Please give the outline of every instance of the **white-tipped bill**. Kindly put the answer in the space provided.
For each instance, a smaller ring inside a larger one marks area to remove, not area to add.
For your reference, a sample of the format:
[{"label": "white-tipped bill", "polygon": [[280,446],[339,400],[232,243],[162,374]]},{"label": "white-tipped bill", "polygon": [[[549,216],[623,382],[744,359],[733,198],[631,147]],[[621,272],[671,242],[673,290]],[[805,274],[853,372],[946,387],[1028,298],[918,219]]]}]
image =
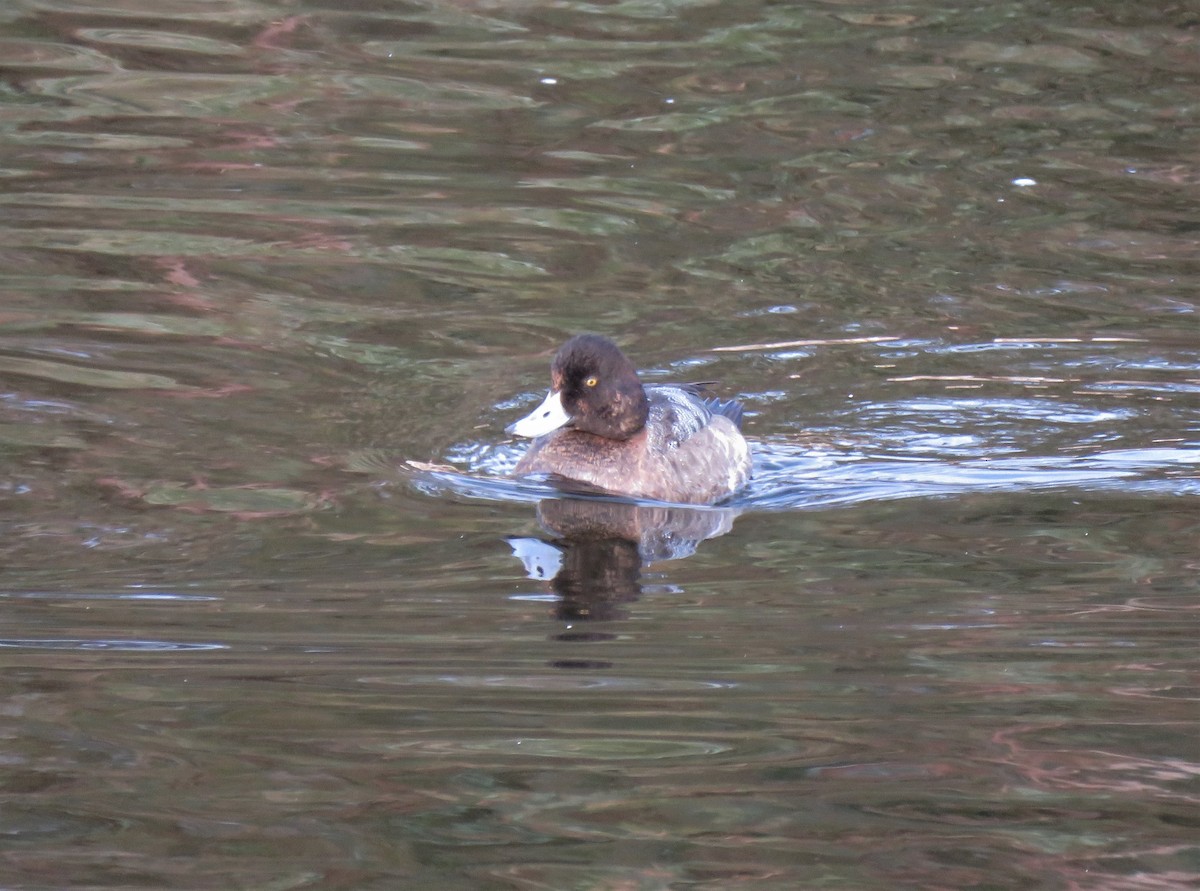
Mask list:
[{"label": "white-tipped bill", "polygon": [[506,433],[531,438],[549,433],[567,424],[570,420],[563,407],[560,394],[552,390],[540,405],[529,414],[506,428]]}]

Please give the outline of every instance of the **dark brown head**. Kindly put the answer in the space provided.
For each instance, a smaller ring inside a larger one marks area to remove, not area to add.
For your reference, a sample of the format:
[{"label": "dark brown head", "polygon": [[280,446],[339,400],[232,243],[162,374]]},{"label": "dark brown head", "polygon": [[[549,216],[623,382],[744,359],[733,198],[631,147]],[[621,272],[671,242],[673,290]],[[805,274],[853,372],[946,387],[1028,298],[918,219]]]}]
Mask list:
[{"label": "dark brown head", "polygon": [[599,335],[583,334],[569,339],[558,351],[551,365],[552,388],[545,401],[529,415],[508,428],[508,432],[530,437],[543,435],[564,425],[613,440],[626,440],[640,431],[645,425],[649,410],[646,394],[634,367],[613,342]]}]

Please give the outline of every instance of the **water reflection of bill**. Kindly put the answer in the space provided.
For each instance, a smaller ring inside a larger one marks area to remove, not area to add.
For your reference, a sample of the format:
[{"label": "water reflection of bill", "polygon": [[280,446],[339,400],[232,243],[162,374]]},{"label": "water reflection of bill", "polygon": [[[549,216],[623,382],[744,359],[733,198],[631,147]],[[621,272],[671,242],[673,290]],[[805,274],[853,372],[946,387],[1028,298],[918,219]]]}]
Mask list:
[{"label": "water reflection of bill", "polygon": [[640,595],[642,567],[657,561],[685,558],[693,554],[701,542],[728,533],[740,510],[735,508],[696,508],[677,505],[649,505],[595,498],[558,498],[541,500],[537,508],[538,521],[551,539],[510,538],[515,556],[522,560],[529,578],[548,582],[559,598],[558,616],[565,620],[608,619],[621,617],[620,605],[635,600]]}]

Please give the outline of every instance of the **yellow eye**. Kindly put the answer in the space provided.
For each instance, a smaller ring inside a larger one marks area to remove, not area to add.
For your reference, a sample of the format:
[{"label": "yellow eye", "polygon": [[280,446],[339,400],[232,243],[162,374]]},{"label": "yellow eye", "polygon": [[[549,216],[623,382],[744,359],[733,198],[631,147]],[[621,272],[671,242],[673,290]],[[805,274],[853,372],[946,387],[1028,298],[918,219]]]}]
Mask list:
[{"label": "yellow eye", "polygon": [[586,378],[584,382],[587,387],[594,387],[598,385],[599,381],[598,377],[593,375]]}]

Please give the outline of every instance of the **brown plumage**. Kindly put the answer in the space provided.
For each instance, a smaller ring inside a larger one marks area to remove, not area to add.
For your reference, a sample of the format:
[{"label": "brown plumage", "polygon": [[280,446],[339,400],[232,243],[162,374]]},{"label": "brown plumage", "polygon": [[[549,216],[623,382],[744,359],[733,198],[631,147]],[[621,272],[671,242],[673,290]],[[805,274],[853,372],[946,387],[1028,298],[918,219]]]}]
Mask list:
[{"label": "brown plumage", "polygon": [[545,401],[527,417],[509,427],[509,432],[537,437],[514,471],[515,475],[546,474],[619,495],[666,502],[709,504],[728,498],[748,482],[751,471],[750,449],[740,432],[742,405],[701,397],[698,385],[642,385],[632,364],[611,341],[596,335],[579,335],[568,340],[556,354],[551,368],[552,388]]}]

